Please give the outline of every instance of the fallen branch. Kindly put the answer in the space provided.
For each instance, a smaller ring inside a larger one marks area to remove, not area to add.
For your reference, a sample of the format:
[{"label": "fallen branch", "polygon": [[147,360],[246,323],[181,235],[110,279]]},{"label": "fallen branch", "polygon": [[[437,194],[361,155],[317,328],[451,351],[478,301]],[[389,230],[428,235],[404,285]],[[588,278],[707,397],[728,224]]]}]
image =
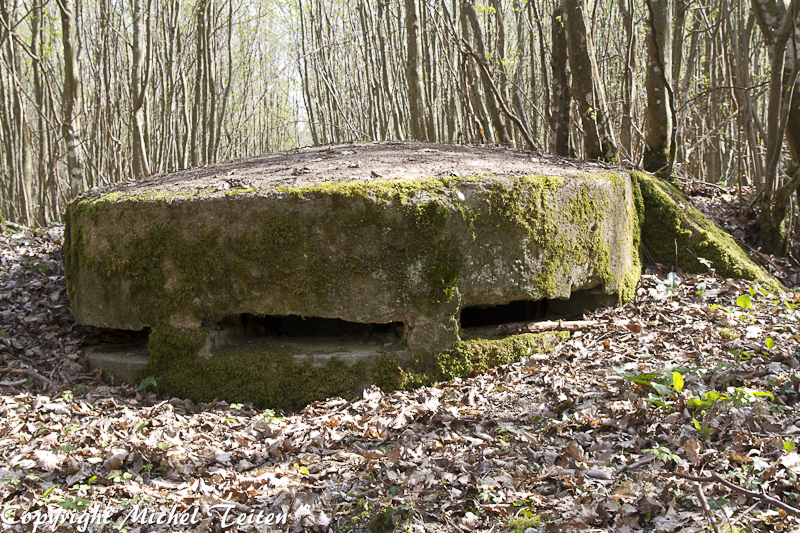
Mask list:
[{"label": "fallen branch", "polygon": [[761,493],[745,489],[725,479],[717,473],[713,473],[710,477],[698,477],[675,472],[665,474],[697,482],[710,482],[715,481],[735,491],[760,500],[773,506],[783,510],[789,514],[800,517],[800,510],[785,503],[775,498],[769,496],[762,492]]},{"label": "fallen branch", "polygon": [[649,454],[630,464],[622,466],[615,471],[615,475],[619,476],[621,474],[629,470],[632,470],[653,462],[656,458],[656,456],[652,454]]},{"label": "fallen branch", "polygon": [[715,533],[720,533],[720,529],[716,522],[716,518],[711,510],[708,502],[703,491],[702,487],[698,481],[695,481],[694,484],[695,491],[701,503],[702,508],[707,519],[711,525]]},{"label": "fallen branch", "polygon": [[10,381],[0,381],[0,386],[10,387],[14,387],[25,384],[27,381],[27,379],[20,379],[22,380]]},{"label": "fallen branch", "polygon": [[504,335],[524,333],[533,333],[559,330],[578,331],[601,325],[600,321],[593,320],[589,321],[562,321],[547,321],[529,322],[511,323],[499,325],[495,333],[497,335]]},{"label": "fallen branch", "polygon": [[40,374],[36,371],[32,369],[10,369],[9,372],[15,374],[25,374],[29,376],[33,379],[42,383],[46,385],[52,385],[53,381],[46,377]]}]

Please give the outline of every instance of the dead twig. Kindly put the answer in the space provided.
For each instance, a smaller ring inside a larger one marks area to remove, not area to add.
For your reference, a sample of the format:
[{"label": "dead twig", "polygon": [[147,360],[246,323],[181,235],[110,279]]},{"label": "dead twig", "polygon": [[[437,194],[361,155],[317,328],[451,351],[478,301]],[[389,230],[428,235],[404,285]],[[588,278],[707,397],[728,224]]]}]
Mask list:
[{"label": "dead twig", "polygon": [[523,333],[531,333],[560,330],[575,331],[582,330],[597,326],[601,323],[595,320],[589,321],[562,321],[549,321],[525,322],[502,324],[497,327],[495,335],[505,335]]},{"label": "dead twig", "polygon": [[665,474],[697,482],[710,482],[714,481],[718,482],[732,490],[746,495],[751,497],[760,499],[762,503],[767,503],[784,511],[789,514],[800,517],[800,509],[795,508],[775,498],[770,497],[763,492],[761,493],[745,489],[725,479],[717,473],[713,473],[707,477],[698,477],[675,472]]},{"label": "dead twig", "polygon": [[677,175],[672,176],[683,181],[687,181],[692,182],[715,188],[723,192],[723,193],[727,193],[728,189],[715,183],[707,182],[691,177],[684,177]]},{"label": "dead twig", "polygon": [[630,464],[625,465],[619,468],[615,471],[615,475],[619,476],[621,474],[629,470],[632,470],[653,462],[656,458],[656,456],[652,454],[649,454]]},{"label": "dead twig", "polygon": [[26,374],[33,379],[42,383],[46,385],[52,385],[54,381],[40,374],[36,371],[32,369],[10,369],[9,372],[16,374]]},{"label": "dead twig", "polygon": [[719,527],[716,522],[716,519],[711,510],[702,488],[701,484],[699,482],[695,482],[694,485],[695,491],[701,503],[702,509],[703,507],[704,514],[711,525],[715,533],[720,533]]},{"label": "dead twig", "polygon": [[745,510],[736,518],[732,521],[729,521],[729,531],[732,533],[733,531],[733,526],[743,519],[743,518],[759,505],[761,502],[759,501],[749,507]]}]

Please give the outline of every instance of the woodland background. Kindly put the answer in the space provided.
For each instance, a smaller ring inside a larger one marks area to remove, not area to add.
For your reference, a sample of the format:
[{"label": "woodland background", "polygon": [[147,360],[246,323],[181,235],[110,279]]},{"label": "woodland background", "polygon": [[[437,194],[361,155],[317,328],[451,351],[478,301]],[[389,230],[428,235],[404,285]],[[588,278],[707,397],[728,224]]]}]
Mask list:
[{"label": "woodland background", "polygon": [[408,139],[470,143],[494,143],[645,168],[666,177],[679,176],[748,188],[760,213],[764,251],[784,255],[796,221],[797,155],[800,144],[800,97],[793,98],[798,69],[797,7],[779,0],[478,0],[381,0],[348,2],[309,0],[3,0],[0,13],[0,216],[29,226],[59,221],[66,202],[86,188],[309,144]]}]

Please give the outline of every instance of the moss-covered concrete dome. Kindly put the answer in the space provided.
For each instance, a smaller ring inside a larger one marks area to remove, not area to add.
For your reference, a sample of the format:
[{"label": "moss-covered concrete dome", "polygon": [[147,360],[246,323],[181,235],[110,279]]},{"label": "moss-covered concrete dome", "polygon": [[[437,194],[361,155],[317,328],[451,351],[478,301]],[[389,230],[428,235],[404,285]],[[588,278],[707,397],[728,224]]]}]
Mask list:
[{"label": "moss-covered concrete dome", "polygon": [[333,394],[348,395],[372,381],[384,382],[397,367],[425,369],[434,355],[454,350],[471,329],[502,321],[578,311],[588,307],[627,301],[632,297],[640,272],[638,241],[639,222],[631,179],[628,173],[503,149],[404,143],[378,143],[309,148],[238,162],[187,170],[87,194],[68,205],[65,254],[69,295],[75,317],[81,324],[132,330],[150,328],[149,359],[142,375],[152,375],[173,394],[204,398],[225,393],[226,399],[292,406]]}]

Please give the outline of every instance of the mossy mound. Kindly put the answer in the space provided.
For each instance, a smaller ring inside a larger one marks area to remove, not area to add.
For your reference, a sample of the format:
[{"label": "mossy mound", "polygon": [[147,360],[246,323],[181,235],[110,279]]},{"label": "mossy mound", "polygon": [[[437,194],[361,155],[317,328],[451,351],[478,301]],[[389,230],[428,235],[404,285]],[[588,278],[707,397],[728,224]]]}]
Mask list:
[{"label": "mossy mound", "polygon": [[693,206],[681,191],[671,184],[643,172],[631,172],[631,176],[640,189],[644,214],[641,237],[645,253],[652,260],[669,266],[679,268],[685,272],[703,274],[712,268],[721,276],[759,281],[772,288],[777,288],[781,285],[749,257],[747,253],[723,230],[718,227]]}]

